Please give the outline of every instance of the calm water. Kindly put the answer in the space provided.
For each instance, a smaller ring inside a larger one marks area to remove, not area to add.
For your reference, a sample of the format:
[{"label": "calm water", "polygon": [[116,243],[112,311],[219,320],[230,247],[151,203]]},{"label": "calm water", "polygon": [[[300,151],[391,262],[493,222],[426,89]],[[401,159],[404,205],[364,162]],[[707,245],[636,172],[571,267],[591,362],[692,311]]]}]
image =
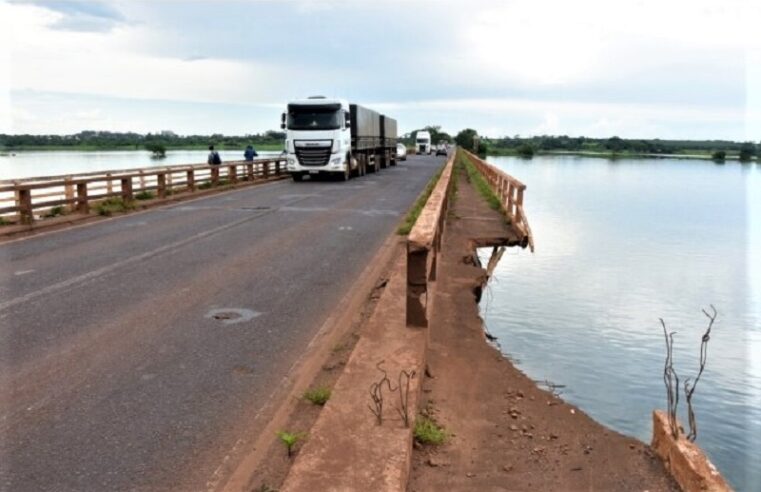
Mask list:
[{"label": "calm water", "polygon": [[[208,151],[202,150],[169,150],[164,159],[153,159],[149,151],[17,151],[16,155],[0,154],[0,179],[10,179],[27,177],[57,175],[98,171],[172,165],[177,164],[197,164],[206,162]],[[243,150],[219,151],[223,161],[243,160]],[[280,152],[257,151],[260,157],[276,156]]]},{"label": "calm water", "polygon": [[[531,160],[496,156],[488,160],[527,183],[525,208],[535,237],[536,254],[514,250],[505,254],[481,306],[488,329],[499,338],[503,352],[533,379],[565,385],[562,396],[608,426],[649,443],[651,435],[651,411],[666,406],[662,375],[665,351],[659,316],[675,334],[675,367],[681,380],[697,373],[700,341],[707,322],[700,310],[713,302],[719,312],[708,349],[708,364],[693,398],[698,426],[698,443],[738,490],[761,491],[761,217],[761,165],[715,164],[703,161],[657,160],[615,160],[569,157],[536,157]],[[687,424],[683,402],[680,419]]]}]

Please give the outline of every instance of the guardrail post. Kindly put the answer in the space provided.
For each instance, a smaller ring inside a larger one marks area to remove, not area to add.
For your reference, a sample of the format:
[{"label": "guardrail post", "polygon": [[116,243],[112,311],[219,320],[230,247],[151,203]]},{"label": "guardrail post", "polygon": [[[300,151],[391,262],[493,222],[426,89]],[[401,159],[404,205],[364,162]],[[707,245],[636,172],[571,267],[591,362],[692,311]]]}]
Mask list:
[{"label": "guardrail post", "polygon": [[264,161],[262,164],[263,174],[263,178],[266,179],[269,177],[269,161]]},{"label": "guardrail post", "polygon": [[195,191],[196,187],[195,188],[194,171],[195,170],[191,169],[186,171],[186,176],[187,186],[188,190],[193,191]]},{"label": "guardrail post", "polygon": [[74,187],[72,183],[72,179],[70,175],[69,177],[64,178],[65,183],[64,188],[65,199],[68,200],[66,207],[68,211],[72,211],[76,208],[73,202],[74,198]]},{"label": "guardrail post", "polygon": [[76,184],[77,192],[77,212],[86,214],[89,213],[88,195],[87,182],[79,182]]},{"label": "guardrail post", "polygon": [[429,251],[425,248],[418,247],[407,242],[407,288],[406,311],[406,322],[407,326],[421,327],[427,327],[428,323],[426,310],[427,300],[427,277],[426,270]]},{"label": "guardrail post", "polygon": [[23,224],[31,225],[34,220],[32,204],[31,190],[23,188],[17,188],[16,193],[16,198],[19,217],[19,221]]},{"label": "guardrail post", "polygon": [[237,181],[237,166],[233,164],[228,166],[228,179],[230,183],[236,183]]},{"label": "guardrail post", "polygon": [[279,160],[275,161],[275,174],[276,176],[280,176],[281,172],[281,162],[282,161]]},{"label": "guardrail post", "polygon": [[146,186],[144,172],[142,169],[138,171],[140,176],[139,175],[140,185],[141,191],[144,191]]},{"label": "guardrail post", "polygon": [[108,195],[109,194],[113,193],[113,187],[111,177],[112,177],[111,173],[107,173],[106,175],[108,179],[107,178],[106,186]]},{"label": "guardrail post", "polygon": [[157,173],[157,192],[159,198],[164,198],[167,196],[166,189],[166,177],[165,173]]},{"label": "guardrail post", "polygon": [[133,200],[132,179],[131,177],[124,177],[120,179],[121,183],[121,194],[123,202],[128,202]]},{"label": "guardrail post", "polygon": [[218,185],[219,181],[219,167],[215,165],[211,165],[211,179],[212,183],[214,186]]},{"label": "guardrail post", "polygon": [[247,170],[247,179],[250,181],[255,181],[253,163],[248,163],[250,164],[246,164]]},{"label": "guardrail post", "polygon": [[515,187],[511,182],[508,182],[507,197],[507,213],[508,217],[512,220],[514,215],[513,211],[514,205],[514,200],[513,195]]}]

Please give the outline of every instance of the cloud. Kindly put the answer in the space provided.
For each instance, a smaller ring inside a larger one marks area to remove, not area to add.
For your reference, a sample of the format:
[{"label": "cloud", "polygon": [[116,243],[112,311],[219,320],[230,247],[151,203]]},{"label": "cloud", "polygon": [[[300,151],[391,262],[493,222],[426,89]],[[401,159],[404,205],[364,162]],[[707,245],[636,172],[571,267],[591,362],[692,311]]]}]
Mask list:
[{"label": "cloud", "polygon": [[59,14],[57,19],[50,24],[50,28],[67,31],[86,32],[106,32],[125,21],[125,17],[114,7],[106,2],[91,0],[17,0],[12,3],[34,5]]}]

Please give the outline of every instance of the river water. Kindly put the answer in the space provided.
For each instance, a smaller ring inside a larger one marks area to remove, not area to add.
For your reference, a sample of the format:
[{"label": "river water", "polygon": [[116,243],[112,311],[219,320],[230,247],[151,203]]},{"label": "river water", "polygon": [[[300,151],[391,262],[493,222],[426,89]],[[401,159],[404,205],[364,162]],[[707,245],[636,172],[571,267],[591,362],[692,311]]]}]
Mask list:
[{"label": "river water", "polygon": [[[39,176],[63,175],[71,173],[82,173],[96,171],[116,170],[180,164],[199,164],[207,161],[208,150],[169,150],[163,159],[154,159],[149,151],[132,150],[134,151],[16,151],[14,155],[8,152],[0,153],[0,179],[12,179]],[[243,150],[224,150],[219,152],[223,162],[243,159]],[[258,151],[259,157],[269,157],[279,155],[279,152],[267,151]]]},{"label": "river water", "polygon": [[[563,385],[562,397],[575,404],[603,424],[649,443],[651,436],[651,411],[667,405],[662,375],[666,352],[659,316],[675,334],[674,366],[682,381],[697,374],[701,337],[708,323],[701,310],[713,304],[719,312],[709,343],[707,366],[693,397],[700,445],[737,490],[761,491],[761,212],[761,164],[715,163],[699,160],[538,157],[528,160],[509,157],[489,157],[489,161],[526,183],[525,208],[535,238],[536,252],[507,250],[482,300],[481,309],[488,330],[498,338],[502,351],[533,379]],[[679,418],[687,425],[683,394]]]}]

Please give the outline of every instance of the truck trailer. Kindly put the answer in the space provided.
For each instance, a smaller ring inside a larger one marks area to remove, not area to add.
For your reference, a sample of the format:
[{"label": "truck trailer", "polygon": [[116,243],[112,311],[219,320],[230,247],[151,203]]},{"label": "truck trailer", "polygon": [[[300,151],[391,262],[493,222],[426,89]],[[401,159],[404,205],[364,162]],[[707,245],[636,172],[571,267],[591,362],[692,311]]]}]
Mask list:
[{"label": "truck trailer", "polygon": [[322,96],[313,96],[306,99],[290,101],[286,112],[282,114],[281,128],[286,130],[287,169],[295,181],[300,181],[307,175],[331,174],[345,181],[354,176],[360,176],[396,164],[397,123],[394,119],[363,106],[340,99],[329,99]]}]

